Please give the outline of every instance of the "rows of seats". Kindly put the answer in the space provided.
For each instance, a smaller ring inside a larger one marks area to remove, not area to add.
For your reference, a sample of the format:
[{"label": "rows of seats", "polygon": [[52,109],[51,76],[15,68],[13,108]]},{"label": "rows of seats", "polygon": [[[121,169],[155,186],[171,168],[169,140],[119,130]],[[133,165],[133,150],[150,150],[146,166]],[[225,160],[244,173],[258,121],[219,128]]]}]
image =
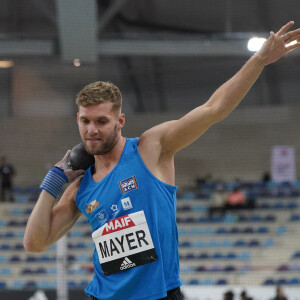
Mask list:
[{"label": "rows of seats", "polygon": [[218,285],[218,286],[222,285],[226,285],[228,284],[228,280],[224,278],[217,279],[209,278],[205,278],[201,280],[198,279],[182,280],[183,284],[190,285]]},{"label": "rows of seats", "polygon": [[[253,184],[246,187],[258,195],[257,207],[251,210],[227,211],[224,216],[209,218],[207,215],[209,204],[208,198],[196,198],[192,192],[189,198],[179,196],[177,217],[179,237],[179,253],[181,264],[181,277],[184,284],[215,285],[237,284],[237,280],[245,279],[245,283],[252,274],[265,274],[257,277],[253,283],[266,285],[282,283],[292,285],[297,284],[298,276],[294,274],[299,271],[293,263],[296,259],[300,259],[300,248],[291,248],[284,258],[278,259],[275,255],[273,260],[265,254],[279,251],[282,244],[281,239],[287,239],[289,235],[294,236],[300,221],[298,190],[300,186],[279,185],[272,188]],[[45,253],[36,255],[25,253],[22,240],[27,219],[32,210],[32,205],[21,199],[17,205],[11,205],[6,209],[9,213],[0,219],[0,261],[2,265],[0,269],[0,288],[53,288],[57,286],[56,277],[56,245],[52,245]],[[67,245],[68,253],[66,258],[68,263],[67,280],[69,288],[82,288],[86,286],[89,278],[93,276],[92,255],[95,246],[91,239],[91,231],[88,222],[85,218],[80,218],[74,227],[69,233]],[[266,270],[260,272],[260,266],[265,264],[270,267]],[[208,195],[213,189],[206,189]],[[285,198],[279,198],[283,193]]]},{"label": "rows of seats", "polygon": [[251,259],[251,253],[247,251],[245,251],[240,253],[236,252],[215,252],[213,253],[203,252],[196,254],[192,252],[184,253],[180,253],[179,255],[180,261],[189,260],[200,260],[198,261],[207,260],[247,260]]},{"label": "rows of seats", "polygon": [[[200,228],[201,227],[183,228],[183,227],[179,229],[179,235],[215,235],[213,234],[221,235],[225,235],[230,234],[234,235],[241,234],[254,234],[258,235],[263,234],[268,234],[273,233],[271,229],[265,226],[255,227],[251,227],[249,226],[241,228],[242,227],[227,227],[221,226],[223,227],[214,228],[210,227]],[[277,234],[282,234],[287,232],[287,230],[286,226],[279,226],[274,232]]]},{"label": "rows of seats", "polygon": [[189,241],[183,241],[179,242],[179,247],[184,248],[192,248],[190,247],[199,248],[223,248],[242,247],[246,248],[261,247],[270,247],[274,245],[274,240],[269,238],[262,241],[261,241],[257,239],[253,239],[249,240],[239,239],[235,241],[229,239],[221,240],[211,240],[207,241],[199,240],[193,242]]},{"label": "rows of seats", "polygon": [[271,278],[267,278],[263,283],[263,285],[274,285],[278,286],[287,285],[292,285],[299,286],[300,284],[300,277],[294,277],[290,278],[281,278],[277,279]]}]

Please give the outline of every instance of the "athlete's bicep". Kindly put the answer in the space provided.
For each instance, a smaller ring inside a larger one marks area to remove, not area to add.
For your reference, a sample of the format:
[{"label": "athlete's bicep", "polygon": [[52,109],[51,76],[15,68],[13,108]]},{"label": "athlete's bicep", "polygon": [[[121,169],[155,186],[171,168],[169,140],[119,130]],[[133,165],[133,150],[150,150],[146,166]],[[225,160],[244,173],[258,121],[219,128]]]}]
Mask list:
[{"label": "athlete's bicep", "polygon": [[207,105],[203,105],[196,108],[185,115],[182,118],[168,122],[162,124],[160,137],[160,141],[162,152],[169,153],[173,155],[178,151],[194,142],[197,139],[213,124],[217,121],[214,115],[213,108]]}]

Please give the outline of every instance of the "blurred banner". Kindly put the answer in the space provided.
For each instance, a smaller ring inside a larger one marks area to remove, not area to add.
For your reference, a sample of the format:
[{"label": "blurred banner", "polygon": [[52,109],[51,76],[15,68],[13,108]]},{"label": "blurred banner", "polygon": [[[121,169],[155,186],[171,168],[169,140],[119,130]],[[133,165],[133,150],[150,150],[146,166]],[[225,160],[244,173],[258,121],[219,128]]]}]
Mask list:
[{"label": "blurred banner", "polygon": [[294,147],[290,146],[274,146],[272,149],[272,180],[276,182],[292,182],[296,181],[296,174],[295,155],[295,151]]}]

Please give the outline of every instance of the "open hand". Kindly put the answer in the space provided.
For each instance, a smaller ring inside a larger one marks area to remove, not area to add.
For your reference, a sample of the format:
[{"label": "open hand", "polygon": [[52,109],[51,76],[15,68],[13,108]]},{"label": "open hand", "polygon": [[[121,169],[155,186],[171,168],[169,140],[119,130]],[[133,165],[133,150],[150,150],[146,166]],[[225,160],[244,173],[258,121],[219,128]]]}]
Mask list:
[{"label": "open hand", "polygon": [[[285,24],[276,34],[272,31],[270,32],[270,36],[268,40],[264,43],[262,47],[256,54],[261,58],[263,65],[267,65],[273,63],[279,59],[288,52],[300,46],[300,43],[296,40],[300,38],[300,28],[292,31],[288,31],[294,24],[293,20]],[[296,41],[296,43],[289,45],[290,43]]]}]

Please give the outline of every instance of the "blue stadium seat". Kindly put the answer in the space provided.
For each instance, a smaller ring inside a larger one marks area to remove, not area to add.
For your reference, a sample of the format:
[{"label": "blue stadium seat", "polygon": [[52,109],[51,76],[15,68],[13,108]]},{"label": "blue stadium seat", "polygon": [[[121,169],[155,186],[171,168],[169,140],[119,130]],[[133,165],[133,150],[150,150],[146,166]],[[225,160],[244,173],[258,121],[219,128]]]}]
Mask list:
[{"label": "blue stadium seat", "polygon": [[37,284],[36,282],[32,280],[33,281],[29,281],[25,282],[24,287],[26,289],[36,289],[37,285]]},{"label": "blue stadium seat", "polygon": [[233,242],[231,240],[227,239],[220,241],[219,246],[222,247],[232,247],[233,246]]},{"label": "blue stadium seat", "polygon": [[224,259],[225,256],[221,253],[219,252],[217,252],[213,254],[212,257],[214,259]]},{"label": "blue stadium seat", "polygon": [[248,244],[248,247],[260,247],[261,245],[259,240],[255,239],[251,240]]},{"label": "blue stadium seat", "polygon": [[12,274],[12,270],[9,268],[1,268],[0,271],[0,275],[7,276],[11,275]]},{"label": "blue stadium seat", "polygon": [[83,254],[81,255],[80,255],[76,257],[76,261],[83,262],[88,262],[92,260],[92,259],[89,255]]},{"label": "blue stadium seat", "polygon": [[214,285],[215,283],[215,281],[214,280],[210,278],[206,278],[206,279],[201,280],[200,284],[203,285]]},{"label": "blue stadium seat", "polygon": [[225,272],[232,272],[236,271],[236,267],[232,265],[227,265],[229,266],[225,266],[223,270]]},{"label": "blue stadium seat", "polygon": [[15,243],[14,249],[17,250],[24,250],[24,247],[22,243],[17,243],[16,245]]},{"label": "blue stadium seat", "polygon": [[228,254],[227,252],[226,258],[229,259],[236,259],[237,257],[237,255],[233,252],[229,252]]},{"label": "blue stadium seat", "polygon": [[243,252],[239,254],[238,257],[240,260],[249,260],[251,258],[251,254],[248,252]]},{"label": "blue stadium seat", "polygon": [[216,283],[216,285],[227,285],[228,283],[226,279],[218,279]]},{"label": "blue stadium seat", "polygon": [[264,223],[265,222],[275,222],[276,220],[276,216],[272,214],[269,214],[267,215],[263,218]]},{"label": "blue stadium seat", "polygon": [[84,234],[80,231],[76,230],[72,231],[71,230],[68,234],[69,237],[82,237],[83,235]]},{"label": "blue stadium seat", "polygon": [[296,209],[298,207],[297,203],[293,202],[288,202],[290,203],[287,203],[285,207],[288,209]]},{"label": "blue stadium seat", "polygon": [[7,260],[9,260],[7,256],[3,255],[0,255],[0,261],[1,263],[5,263],[9,261]]},{"label": "blue stadium seat", "polygon": [[268,228],[266,227],[260,227],[257,229],[257,233],[261,234],[265,234],[269,232]]},{"label": "blue stadium seat", "polygon": [[40,289],[52,289],[53,287],[53,283],[45,280],[44,280],[37,282],[37,288]]},{"label": "blue stadium seat", "polygon": [[188,281],[187,284],[190,285],[199,285],[200,283],[201,282],[197,279],[192,279]]},{"label": "blue stadium seat", "polygon": [[54,267],[52,268],[48,268],[47,270],[47,274],[54,275],[58,274],[57,273],[57,269]]},{"label": "blue stadium seat", "polygon": [[277,228],[276,233],[278,235],[284,234],[288,231],[287,230],[286,226],[281,226]]},{"label": "blue stadium seat", "polygon": [[39,268],[35,270],[35,274],[46,274],[47,272],[47,270],[45,268],[41,267],[39,267]]},{"label": "blue stadium seat", "polygon": [[207,252],[203,252],[196,257],[199,259],[209,259],[210,257],[208,253]]},{"label": "blue stadium seat", "polygon": [[205,266],[197,266],[195,269],[196,272],[206,272],[207,270]]},{"label": "blue stadium seat", "polygon": [[0,246],[0,250],[11,250],[11,245],[9,244],[3,243],[5,244],[1,244]]},{"label": "blue stadium seat", "polygon": [[279,278],[276,282],[276,284],[280,286],[283,285],[287,284],[288,282],[289,281],[285,278]]},{"label": "blue stadium seat", "polygon": [[15,280],[12,284],[12,288],[16,290],[20,290],[24,288],[24,282],[21,280]]},{"label": "blue stadium seat", "polygon": [[197,248],[201,248],[206,247],[206,243],[203,241],[202,240],[198,240],[198,241],[193,242],[192,246]]},{"label": "blue stadium seat", "polygon": [[229,231],[230,234],[237,234],[241,233],[241,230],[237,227],[232,227]]},{"label": "blue stadium seat", "polygon": [[275,285],[276,283],[276,281],[272,278],[267,278],[263,283],[263,285]]},{"label": "blue stadium seat", "polygon": [[300,278],[292,278],[288,280],[287,284],[292,285],[300,285]]},{"label": "blue stadium seat", "polygon": [[7,283],[3,281],[0,281],[0,290],[6,289],[7,287]]},{"label": "blue stadium seat", "polygon": [[274,245],[274,240],[270,238],[270,239],[265,240],[262,245],[262,247],[270,247]]},{"label": "blue stadium seat", "polygon": [[185,257],[185,259],[193,260],[197,258],[195,254],[193,253],[187,253]]},{"label": "blue stadium seat", "polygon": [[38,258],[36,256],[28,255],[26,258],[26,262],[34,262],[38,261]]},{"label": "blue stadium seat", "polygon": [[234,244],[235,247],[245,247],[246,246],[246,242],[243,240],[237,240]]},{"label": "blue stadium seat", "polygon": [[185,241],[180,243],[179,242],[179,247],[191,247],[192,246],[191,242],[187,241]]},{"label": "blue stadium seat", "polygon": [[300,221],[300,215],[298,214],[294,214],[290,216],[289,221],[291,222],[295,222]]},{"label": "blue stadium seat", "polygon": [[206,227],[208,228],[205,228],[202,230],[202,234],[207,235],[209,235],[214,234],[214,230],[212,228]]},{"label": "blue stadium seat", "polygon": [[255,230],[251,227],[245,227],[242,231],[242,233],[249,234],[255,233],[254,232]]},{"label": "blue stadium seat", "polygon": [[22,260],[20,256],[16,255],[15,255],[11,257],[10,258],[10,262],[15,263],[16,262],[20,262]]},{"label": "blue stadium seat", "polygon": [[258,215],[254,215],[250,217],[250,221],[255,222],[261,222],[263,218],[261,217],[263,216]]},{"label": "blue stadium seat", "polygon": [[292,258],[295,259],[300,259],[300,251],[296,251],[293,255]]},{"label": "blue stadium seat", "polygon": [[223,227],[219,227],[221,228],[216,229],[215,233],[218,234],[227,234],[228,232],[229,231],[225,228]]},{"label": "blue stadium seat", "polygon": [[192,228],[189,232],[188,230],[188,234],[191,235],[198,235],[202,234],[202,230],[199,228]]}]

